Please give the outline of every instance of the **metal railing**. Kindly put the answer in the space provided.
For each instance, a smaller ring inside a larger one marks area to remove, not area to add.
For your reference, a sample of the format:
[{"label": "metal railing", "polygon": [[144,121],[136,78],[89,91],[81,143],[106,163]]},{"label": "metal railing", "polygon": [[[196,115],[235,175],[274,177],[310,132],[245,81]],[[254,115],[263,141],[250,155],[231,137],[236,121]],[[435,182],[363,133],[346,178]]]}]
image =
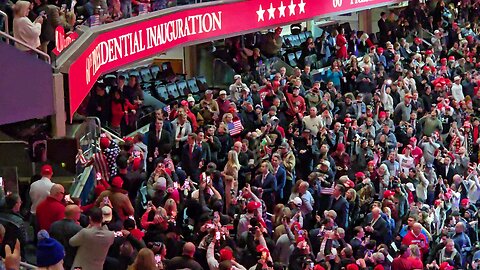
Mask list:
[{"label": "metal railing", "polygon": [[29,45],[26,43],[8,34],[2,31],[0,31],[0,36],[2,36],[7,39],[10,39],[30,49],[43,56],[47,59],[48,64],[51,65],[51,59],[49,55],[42,51]]},{"label": "metal railing", "polygon": [[[4,24],[5,26],[4,28],[6,33],[8,34],[10,33],[9,30],[9,20],[8,15],[4,12],[0,10],[0,15],[2,15],[2,17],[5,22]],[[6,40],[8,44],[10,39],[7,36]]]}]

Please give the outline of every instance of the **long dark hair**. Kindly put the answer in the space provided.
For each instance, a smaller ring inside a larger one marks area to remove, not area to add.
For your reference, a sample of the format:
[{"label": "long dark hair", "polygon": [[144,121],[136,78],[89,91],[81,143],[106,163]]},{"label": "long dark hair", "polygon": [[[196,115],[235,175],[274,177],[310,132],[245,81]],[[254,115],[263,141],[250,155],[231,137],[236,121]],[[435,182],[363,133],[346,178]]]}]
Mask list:
[{"label": "long dark hair", "polygon": [[[114,89],[111,93],[111,100],[116,103],[122,103],[122,105],[125,101],[125,98],[121,91],[118,89]],[[117,99],[115,96],[115,95],[117,92],[120,96],[121,97]]]}]

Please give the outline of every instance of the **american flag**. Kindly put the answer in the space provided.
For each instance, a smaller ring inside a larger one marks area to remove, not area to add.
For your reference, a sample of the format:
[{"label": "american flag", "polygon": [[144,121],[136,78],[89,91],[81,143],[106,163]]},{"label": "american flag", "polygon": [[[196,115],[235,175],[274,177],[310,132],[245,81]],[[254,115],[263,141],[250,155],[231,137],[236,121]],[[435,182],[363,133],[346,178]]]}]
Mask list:
[{"label": "american flag", "polygon": [[240,120],[237,120],[233,122],[228,124],[228,127],[230,135],[233,136],[240,134],[243,130],[244,128]]},{"label": "american flag", "polygon": [[100,21],[100,16],[98,15],[94,15],[90,17],[90,27],[97,26],[101,24]]},{"label": "american flag", "polygon": [[170,116],[171,110],[169,105],[165,106],[163,109],[166,113],[167,111],[168,116],[169,114]]}]

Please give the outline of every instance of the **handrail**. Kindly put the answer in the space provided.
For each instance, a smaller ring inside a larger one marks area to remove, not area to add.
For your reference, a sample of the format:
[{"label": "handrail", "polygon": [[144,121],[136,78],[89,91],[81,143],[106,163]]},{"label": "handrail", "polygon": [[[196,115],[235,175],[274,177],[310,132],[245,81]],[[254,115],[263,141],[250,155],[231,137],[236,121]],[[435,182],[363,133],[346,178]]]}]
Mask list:
[{"label": "handrail", "polygon": [[20,266],[26,268],[26,269],[30,269],[34,270],[39,268],[38,267],[34,265],[24,262],[20,262]]},{"label": "handrail", "polygon": [[87,167],[86,167],[80,176],[78,181],[79,181],[77,185],[75,187],[73,191],[72,193],[71,191],[71,197],[74,198],[79,198],[88,179],[90,175],[93,168],[93,166],[91,165]]},{"label": "handrail", "polygon": [[109,134],[112,138],[121,142],[124,142],[124,140],[115,134],[106,129],[102,127],[101,130],[104,134],[105,133]]},{"label": "handrail", "polygon": [[[10,33],[9,30],[9,19],[7,13],[4,12],[0,10],[0,15],[3,15],[5,22],[5,31],[8,35]],[[7,39],[7,43],[9,43],[9,39],[10,40],[7,36],[6,41]]]},{"label": "handrail", "polygon": [[0,36],[2,36],[8,39],[12,39],[13,41],[17,42],[26,47],[30,49],[43,56],[45,56],[50,66],[51,64],[51,59],[49,55],[42,51],[35,48],[16,38],[2,31],[0,31]]}]

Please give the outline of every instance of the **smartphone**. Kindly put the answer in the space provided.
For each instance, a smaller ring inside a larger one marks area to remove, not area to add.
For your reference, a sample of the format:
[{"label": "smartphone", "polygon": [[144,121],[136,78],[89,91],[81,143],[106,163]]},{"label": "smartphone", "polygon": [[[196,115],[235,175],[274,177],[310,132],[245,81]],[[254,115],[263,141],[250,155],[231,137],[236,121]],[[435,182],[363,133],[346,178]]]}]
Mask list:
[{"label": "smartphone", "polygon": [[220,240],[221,235],[220,232],[216,232],[215,238],[216,240]]},{"label": "smartphone", "polygon": [[151,207],[149,208],[153,207],[153,205],[152,201],[148,201],[147,203],[147,207]]},{"label": "smartphone", "polygon": [[109,199],[107,196],[103,198],[103,203],[104,205],[108,205],[109,203]]},{"label": "smartphone", "polygon": [[314,266],[314,262],[311,262],[310,264],[310,268],[312,268],[313,269],[315,265]]},{"label": "smartphone", "polygon": [[211,178],[212,177],[208,176],[206,178],[206,183],[209,184],[211,183]]},{"label": "smartphone", "polygon": [[116,232],[114,232],[114,236],[117,237],[122,237],[123,235],[124,234],[120,231]]},{"label": "smartphone", "polygon": [[155,257],[154,257],[157,264],[161,263],[161,256],[158,254],[156,254]]},{"label": "smartphone", "polygon": [[100,172],[96,173],[96,178],[97,180],[101,180],[102,178],[102,176]]},{"label": "smartphone", "polygon": [[4,184],[3,177],[0,177],[0,188],[3,188],[4,186]]}]

